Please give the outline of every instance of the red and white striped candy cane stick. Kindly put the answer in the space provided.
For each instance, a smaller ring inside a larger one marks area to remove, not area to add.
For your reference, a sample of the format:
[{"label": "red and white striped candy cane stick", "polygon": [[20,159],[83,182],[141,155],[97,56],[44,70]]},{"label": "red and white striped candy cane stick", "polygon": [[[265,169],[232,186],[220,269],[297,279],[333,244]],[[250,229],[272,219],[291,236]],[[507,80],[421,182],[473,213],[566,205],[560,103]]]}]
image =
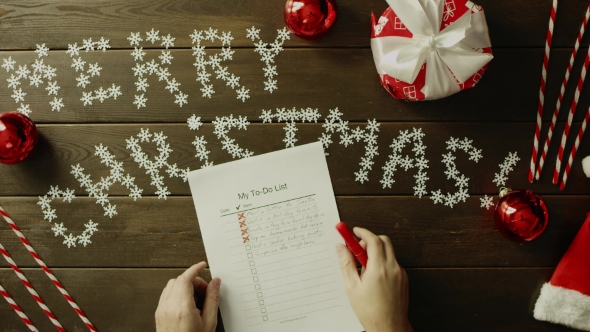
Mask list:
[{"label": "red and white striped candy cane stick", "polygon": [[0,285],[0,293],[5,299],[8,302],[11,307],[28,327],[30,331],[38,332],[37,328],[33,324],[22,310],[16,303],[7,291]]},{"label": "red and white striped candy cane stick", "polygon": [[590,47],[589,51],[586,55],[584,62],[584,66],[582,67],[582,71],[578,81],[575,94],[571,105],[570,110],[565,128],[562,137],[558,151],[558,155],[554,172],[553,179],[553,184],[557,184],[559,181],[559,176],[561,169],[564,151],[571,127],[572,122],[574,117],[578,102],[581,91],[583,87],[587,72],[590,61]]},{"label": "red and white striped candy cane stick", "polygon": [[57,288],[72,307],[85,324],[89,330],[95,332],[97,330],[89,320],[84,313],[58,280],[33,248],[17,226],[10,217],[0,205],[0,213],[25,246],[29,252]]},{"label": "red and white striped candy cane stick", "polygon": [[549,25],[546,38],[545,52],[543,62],[542,72],[537,112],[537,121],[535,131],[534,141],[532,151],[532,155],[528,177],[529,182],[533,182],[536,163],[538,155],[538,148],[542,123],[544,99],[547,71],[550,53],[556,12],[558,4],[558,0],[553,0],[553,4],[551,10]]},{"label": "red and white striped candy cane stick", "polygon": [[563,190],[567,181],[572,164],[579,146],[580,142],[584,135],[585,130],[587,126],[587,124],[590,119],[590,108],[589,108],[584,119],[581,127],[578,132],[574,146],[570,154],[560,186],[560,190]]},{"label": "red and white striped candy cane stick", "polygon": [[47,306],[21,271],[5,249],[0,243],[0,252],[13,270],[17,275],[23,284],[41,308],[57,329],[57,330],[61,332],[65,332],[65,330],[54,315]]},{"label": "red and white striped candy cane stick", "polygon": [[590,4],[589,2],[587,11],[579,32],[575,45],[571,55],[564,79],[562,83],[560,91],[556,105],[554,109],[552,120],[549,129],[547,137],[542,151],[535,178],[538,180],[540,176],[545,160],[546,156],[555,126],[560,109],[565,89],[567,85],[573,64],[576,56],[579,49],[580,43],[585,31],[588,22],[590,18]]}]

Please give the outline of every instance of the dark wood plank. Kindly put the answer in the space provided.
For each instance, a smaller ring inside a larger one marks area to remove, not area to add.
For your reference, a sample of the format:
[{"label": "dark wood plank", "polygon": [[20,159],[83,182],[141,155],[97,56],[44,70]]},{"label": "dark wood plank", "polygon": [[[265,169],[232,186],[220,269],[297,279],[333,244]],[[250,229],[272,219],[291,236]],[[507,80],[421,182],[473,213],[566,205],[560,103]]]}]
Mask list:
[{"label": "dark wood plank", "polygon": [[[224,81],[215,79],[215,73],[208,68],[216,92],[212,98],[203,98],[200,90],[203,86],[196,81],[197,71],[192,65],[195,60],[190,50],[173,50],[174,59],[170,68],[171,75],[181,84],[180,89],[188,96],[188,104],[181,108],[175,103],[175,97],[165,89],[166,83],[158,81],[155,75],[147,76],[148,92],[137,92],[133,70],[135,63],[128,51],[82,52],[81,57],[89,63],[98,62],[103,69],[100,76],[91,78],[91,84],[85,89],[77,86],[76,78],[80,75],[71,67],[72,59],[62,51],[51,52],[44,61],[57,69],[57,82],[61,88],[58,93],[65,106],[59,113],[51,111],[49,103],[54,97],[47,95],[46,82],[38,88],[30,85],[28,80],[22,80],[21,88],[26,92],[25,103],[31,105],[33,120],[39,123],[154,122],[185,122],[188,117],[195,113],[207,121],[229,114],[248,116],[251,121],[260,121],[258,117],[262,109],[273,109],[277,107],[315,107],[325,114],[332,108],[339,107],[348,121],[366,121],[369,117],[384,121],[535,121],[538,96],[540,71],[543,57],[543,49],[501,49],[494,52],[495,58],[479,84],[474,88],[437,101],[410,103],[394,99],[380,86],[370,49],[289,49],[276,56],[278,90],[271,94],[265,91],[263,65],[258,54],[250,49],[237,49],[233,61],[225,62],[230,72],[241,77],[241,83],[250,90],[251,98],[244,102],[236,99],[236,92],[227,86]],[[549,121],[570,56],[571,49],[553,50],[548,76],[545,121]],[[113,83],[121,86],[122,95],[116,100],[108,99],[101,103],[97,100],[87,106],[81,101],[82,93],[110,87]],[[12,97],[13,89],[8,89],[6,81],[12,74],[1,70],[0,81],[3,87],[0,91],[0,104],[4,110],[20,107]],[[10,56],[20,65],[33,64],[37,57],[35,52],[0,52],[0,59]],[[581,121],[590,102],[590,94],[583,93],[576,119]],[[144,94],[148,99],[146,108],[139,109],[133,104],[135,95]],[[579,58],[573,70],[571,83],[577,80],[585,51],[580,51]],[[569,108],[575,85],[571,84],[565,94],[563,109]],[[149,51],[144,60],[158,59],[160,51]],[[559,119],[563,121],[567,118],[567,111],[563,111]],[[213,50],[208,54],[215,54],[219,50]]]},{"label": "dark wood plank", "polygon": [[[442,329],[452,331],[570,331],[564,327],[534,320],[532,316],[532,310],[542,283],[548,281],[553,268],[530,268],[526,269],[407,269],[410,281],[410,318],[415,331],[433,331]],[[181,273],[182,269],[54,269],[55,273],[91,320],[100,331],[154,331],[153,315],[157,306],[159,296],[168,279],[175,277]],[[41,271],[25,270],[25,274],[67,330],[84,330],[83,324]],[[12,271],[0,268],[0,281],[42,332],[53,330],[52,325],[26,291]],[[3,331],[24,331],[24,325],[8,305],[3,302],[0,306],[1,325]]]},{"label": "dark wood plank", "polygon": [[[253,46],[245,37],[245,30],[253,25],[262,28],[265,39],[274,38],[274,31],[285,25],[283,18],[284,0],[257,2],[245,2],[233,0],[185,1],[170,2],[162,0],[141,1],[137,0],[121,2],[111,0],[89,1],[61,0],[49,0],[24,3],[18,0],[2,1],[0,8],[0,44],[3,49],[34,49],[36,44],[45,43],[53,49],[67,48],[67,43],[80,42],[82,38],[110,38],[115,48],[130,47],[126,39],[131,31],[148,31],[153,28],[177,38],[176,47],[191,47],[189,36],[193,29],[205,29],[211,27],[233,32],[236,46]],[[480,0],[478,4],[484,6],[493,44],[500,47],[513,46],[540,47],[544,46],[551,0],[540,1]],[[295,39],[290,42],[291,46],[325,47],[330,46],[368,46],[370,34],[370,13],[380,15],[387,5],[383,0],[356,1],[352,0],[338,0],[339,17],[334,29],[329,35],[319,41],[311,42]],[[584,0],[560,2],[554,40],[554,46],[571,46],[574,42],[583,17],[586,4]]]},{"label": "dark wood plank", "polygon": [[[457,168],[470,179],[468,190],[472,194],[495,194],[499,191],[493,182],[494,174],[499,172],[499,165],[510,152],[517,151],[521,159],[509,176],[508,185],[514,188],[527,188],[543,194],[587,194],[590,183],[583,173],[580,160],[590,154],[590,145],[583,143],[578,153],[565,190],[561,191],[550,181],[556,156],[558,141],[552,146],[541,181],[530,184],[527,177],[534,124],[527,123],[382,123],[378,139],[379,148],[373,168],[369,173],[369,181],[363,184],[356,182],[354,173],[360,169],[359,164],[365,153],[364,144],[357,143],[347,148],[340,144],[338,133],[334,135],[327,159],[336,195],[396,194],[413,195],[416,170],[398,170],[394,177],[395,182],[391,188],[384,188],[380,182],[383,176],[382,168],[392,151],[389,146],[400,130],[411,130],[415,127],[422,128],[425,134],[426,157],[429,161],[427,190],[455,191],[454,182],[446,179],[442,155],[447,152],[445,143],[451,136],[472,139],[475,147],[483,150],[483,159],[476,164],[464,152],[457,152]],[[213,133],[213,125],[207,124],[197,132],[191,131],[183,124],[110,125],[39,125],[42,138],[37,153],[20,165],[0,165],[0,172],[3,176],[3,184],[0,188],[0,195],[7,196],[32,195],[45,195],[52,184],[75,189],[78,194],[83,193],[75,177],[70,174],[72,165],[80,164],[95,182],[110,172],[94,154],[96,145],[102,144],[108,147],[118,161],[124,162],[125,171],[136,177],[135,183],[144,190],[144,195],[153,195],[157,189],[150,185],[151,179],[134,161],[126,147],[126,139],[139,133],[141,128],[149,128],[153,132],[162,132],[166,135],[173,151],[168,161],[171,165],[176,162],[180,168],[199,169],[203,163],[196,158],[192,143],[196,133],[205,136],[210,154],[208,159],[218,164],[232,160],[231,155],[221,148],[221,142]],[[246,131],[233,129],[228,135],[242,147],[259,154],[278,150],[286,147],[283,141],[285,133],[283,124],[251,124]],[[320,124],[306,124],[298,124],[297,145],[317,141],[323,130]],[[165,184],[173,195],[190,195],[189,186],[179,178],[166,179]],[[114,185],[108,195],[128,195],[130,191],[119,185]],[[154,158],[157,152],[155,144],[142,143],[144,150]],[[402,153],[414,155],[408,145]],[[576,132],[580,125],[576,124],[571,131]],[[557,128],[559,135],[563,127],[561,123]],[[161,170],[161,174],[166,175],[165,170]]]},{"label": "dark wood plank", "polygon": [[[470,197],[466,202],[451,209],[438,205],[434,206],[425,198],[396,196],[378,197],[336,197],[341,218],[351,225],[365,227],[377,233],[391,236],[398,258],[405,267],[485,267],[555,266],[585,219],[590,197],[545,196],[551,215],[550,222],[545,234],[533,242],[524,244],[508,241],[498,231],[494,223],[493,212],[480,208],[479,196]],[[25,235],[50,267],[183,267],[206,258],[194,206],[191,197],[170,197],[166,202],[152,198],[144,198],[135,202],[125,198],[111,198],[111,203],[117,205],[118,215],[111,219],[103,216],[102,209],[89,198],[78,198],[70,204],[58,203],[54,204],[58,217],[53,223],[62,222],[75,236],[84,230],[83,224],[91,220],[97,223],[99,231],[90,239],[94,242],[87,247],[68,248],[62,244],[63,238],[54,236],[50,223],[45,220],[35,198],[2,198],[0,203],[10,213]],[[0,236],[1,242],[20,266],[35,267],[36,263],[6,224],[2,222],[0,226]]]}]

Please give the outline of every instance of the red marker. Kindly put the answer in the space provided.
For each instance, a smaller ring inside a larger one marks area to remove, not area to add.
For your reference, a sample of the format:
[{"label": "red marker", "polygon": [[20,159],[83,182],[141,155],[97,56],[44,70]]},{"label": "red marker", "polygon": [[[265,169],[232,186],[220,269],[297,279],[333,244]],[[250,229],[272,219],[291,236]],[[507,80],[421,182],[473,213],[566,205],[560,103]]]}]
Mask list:
[{"label": "red marker", "polygon": [[359,243],[356,239],[353,234],[348,228],[345,223],[339,222],[336,226],[336,228],[343,238],[348,247],[356,258],[360,262],[362,266],[366,268],[368,257],[366,252]]}]

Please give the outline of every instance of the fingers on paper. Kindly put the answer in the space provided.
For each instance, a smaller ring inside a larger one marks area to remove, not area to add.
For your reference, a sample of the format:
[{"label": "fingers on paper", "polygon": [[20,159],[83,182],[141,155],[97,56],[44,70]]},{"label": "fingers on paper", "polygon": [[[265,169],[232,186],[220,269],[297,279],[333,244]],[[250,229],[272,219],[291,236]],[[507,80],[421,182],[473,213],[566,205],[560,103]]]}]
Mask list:
[{"label": "fingers on paper", "polygon": [[359,276],[356,265],[355,259],[353,255],[347,247],[341,244],[337,244],[336,249],[338,253],[340,265],[346,285],[354,287],[353,286],[360,281]]},{"label": "fingers on paper", "polygon": [[206,293],[202,314],[205,325],[212,330],[214,330],[217,323],[217,316],[218,308],[220,301],[220,290],[221,280],[218,278],[214,278],[209,284],[207,288]]}]

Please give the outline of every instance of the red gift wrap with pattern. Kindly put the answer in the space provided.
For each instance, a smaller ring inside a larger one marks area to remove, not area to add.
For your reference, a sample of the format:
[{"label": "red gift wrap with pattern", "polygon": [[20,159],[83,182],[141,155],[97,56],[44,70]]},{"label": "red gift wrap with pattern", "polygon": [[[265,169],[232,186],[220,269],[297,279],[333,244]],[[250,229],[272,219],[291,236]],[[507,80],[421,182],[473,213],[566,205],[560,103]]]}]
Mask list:
[{"label": "red gift wrap with pattern", "polygon": [[475,86],[480,80],[493,56],[483,8],[468,0],[386,0],[390,7],[385,10],[378,21],[372,13],[372,33],[371,46],[376,66],[382,86],[395,98],[410,101],[433,100],[442,98]]}]

